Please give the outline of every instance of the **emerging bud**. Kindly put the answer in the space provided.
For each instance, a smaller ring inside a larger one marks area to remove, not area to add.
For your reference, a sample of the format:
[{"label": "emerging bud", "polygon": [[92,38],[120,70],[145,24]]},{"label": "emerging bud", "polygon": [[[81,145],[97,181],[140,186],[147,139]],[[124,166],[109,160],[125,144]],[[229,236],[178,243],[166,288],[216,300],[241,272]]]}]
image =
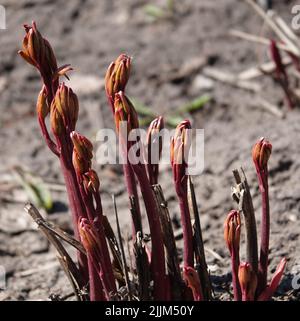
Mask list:
[{"label": "emerging bud", "polygon": [[70,132],[74,130],[75,128],[78,117],[79,107],[77,95],[73,93],[72,89],[68,87],[63,83],[59,87],[53,100],[51,106],[51,111],[55,109],[57,110],[63,120],[65,128]]},{"label": "emerging bud", "polygon": [[236,256],[239,252],[240,240],[240,232],[241,224],[240,215],[238,211],[234,210],[232,210],[228,215],[225,221],[224,226],[224,238],[229,250],[232,256],[233,250]]},{"label": "emerging bud", "polygon": [[97,231],[93,225],[85,218],[80,218],[79,221],[78,225],[80,238],[83,245],[88,254],[90,254],[94,259],[98,259],[98,262],[102,261],[99,257],[99,251],[101,248],[101,244],[98,236]]},{"label": "emerging bud", "polygon": [[200,281],[199,276],[195,269],[191,267],[187,266],[185,266],[183,272],[183,279],[186,281],[189,288],[192,289],[194,300],[199,301],[201,300],[202,296],[201,284]]},{"label": "emerging bud", "polygon": [[270,299],[273,295],[277,289],[279,285],[281,279],[284,272],[284,271],[287,261],[285,258],[283,258],[278,265],[270,283],[266,288],[260,295],[258,298],[258,301],[265,301],[270,300]]},{"label": "emerging bud", "polygon": [[252,150],[252,157],[256,167],[261,170],[265,168],[267,168],[266,167],[272,151],[272,146],[270,142],[264,138],[262,137],[254,146]]},{"label": "emerging bud", "polygon": [[249,262],[245,262],[240,264],[239,268],[238,277],[240,283],[242,294],[242,300],[245,301],[253,301],[255,296],[255,292],[257,287],[257,277],[251,266]]},{"label": "emerging bud", "polygon": [[95,193],[99,191],[100,184],[99,179],[97,174],[94,170],[90,170],[84,174],[83,179],[84,186],[86,191],[89,192]]},{"label": "emerging bud", "polygon": [[45,73],[45,72],[49,72],[53,74],[57,69],[57,63],[52,49],[48,41],[43,38],[37,28],[35,22],[32,22],[32,26],[24,25],[25,30],[26,34],[23,40],[23,48],[18,53],[30,64],[41,70]]},{"label": "emerging bud", "polygon": [[71,138],[73,142],[74,146],[74,147],[79,154],[89,159],[92,159],[93,155],[92,153],[93,149],[93,146],[91,142],[84,136],[74,131],[71,134]]},{"label": "emerging bud", "polygon": [[152,121],[148,129],[147,138],[147,142],[148,152],[147,156],[148,160],[147,161],[147,166],[148,174],[151,185],[157,184],[158,180],[159,168],[159,161],[161,157],[162,149],[163,139],[160,135],[161,130],[164,128],[164,124],[163,117],[160,116]]},{"label": "emerging bud", "polygon": [[73,151],[73,165],[78,175],[82,175],[86,173],[90,170],[91,166],[91,162],[93,155],[92,153],[93,147],[92,143],[85,137],[73,131],[71,134],[71,138],[74,146]]},{"label": "emerging bud", "polygon": [[136,111],[133,105],[130,101],[122,91],[119,91],[115,96],[114,104],[115,114],[115,122],[117,130],[118,132],[120,128],[120,121],[127,122],[127,133],[128,135],[130,131],[139,127],[138,116]]},{"label": "emerging bud", "polygon": [[59,136],[63,134],[65,129],[65,128],[62,116],[61,115],[56,108],[51,108],[50,117],[50,121],[52,132],[55,134],[53,135]]},{"label": "emerging bud", "polygon": [[46,88],[43,86],[42,90],[40,92],[37,100],[37,104],[36,106],[37,112],[39,119],[45,119],[49,113],[50,109],[47,100]]},{"label": "emerging bud", "polygon": [[125,91],[125,87],[128,81],[130,73],[131,58],[124,54],[122,54],[112,63],[111,63],[107,71],[105,78],[105,87],[107,96],[114,100],[115,96],[115,94],[119,92],[120,91]]},{"label": "emerging bud", "polygon": [[184,181],[186,181],[187,175],[186,177],[187,162],[188,154],[191,142],[191,138],[190,133],[191,125],[189,121],[185,120],[178,125],[175,131],[174,136],[171,141],[170,151],[171,157],[171,163],[173,170],[173,174],[175,182],[177,192],[182,189]]}]

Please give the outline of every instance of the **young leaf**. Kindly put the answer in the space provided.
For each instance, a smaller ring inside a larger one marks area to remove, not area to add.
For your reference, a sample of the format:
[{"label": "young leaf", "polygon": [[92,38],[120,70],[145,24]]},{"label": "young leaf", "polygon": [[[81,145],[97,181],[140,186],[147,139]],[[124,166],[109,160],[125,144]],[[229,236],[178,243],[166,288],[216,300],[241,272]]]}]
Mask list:
[{"label": "young leaf", "polygon": [[16,177],[18,181],[21,185],[26,193],[29,199],[38,207],[44,208],[46,211],[50,211],[53,207],[53,203],[50,191],[45,185],[43,181],[40,177],[34,176],[32,173],[25,171],[20,167],[16,167],[15,170]]},{"label": "young leaf", "polygon": [[178,108],[177,111],[179,113],[189,113],[194,112],[200,109],[212,99],[212,97],[208,95],[204,95],[196,98],[190,102],[183,106]]},{"label": "young leaf", "polygon": [[153,18],[158,19],[163,18],[165,14],[164,10],[158,6],[152,4],[148,4],[144,6],[144,10],[147,15]]}]

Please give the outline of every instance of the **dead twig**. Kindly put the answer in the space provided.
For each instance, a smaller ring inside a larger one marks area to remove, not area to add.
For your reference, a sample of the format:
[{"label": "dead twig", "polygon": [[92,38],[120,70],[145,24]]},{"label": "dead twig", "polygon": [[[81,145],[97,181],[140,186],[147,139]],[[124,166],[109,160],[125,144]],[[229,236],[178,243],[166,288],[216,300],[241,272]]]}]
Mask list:
[{"label": "dead twig", "polygon": [[188,176],[188,199],[189,207],[193,229],[193,233],[195,248],[197,267],[202,287],[203,293],[205,300],[209,300],[212,299],[212,295],[211,284],[208,271],[205,255],[204,245],[202,236],[200,219],[199,214],[193,183],[190,176]]},{"label": "dead twig", "polygon": [[87,296],[84,290],[85,285],[83,283],[79,270],[61,243],[57,238],[53,231],[48,229],[46,225],[40,223],[42,222],[46,223],[44,219],[34,205],[27,203],[24,208],[24,209],[33,219],[38,225],[40,229],[44,234],[48,240],[56,249],[58,253],[58,259],[69,280],[78,301],[83,301],[87,300]]},{"label": "dead twig", "polygon": [[71,245],[79,251],[84,254],[86,254],[86,252],[84,248],[80,242],[78,241],[72,236],[54,224],[54,223],[46,221],[45,219],[40,220],[40,219],[35,220],[39,227],[42,226],[48,230],[49,231],[53,232],[53,234],[54,234],[61,239]]},{"label": "dead twig", "polygon": [[233,86],[239,88],[253,92],[258,92],[261,90],[261,86],[257,83],[239,79],[237,76],[212,68],[208,67],[204,68],[202,73],[206,76],[213,79]]},{"label": "dead twig", "polygon": [[260,108],[265,111],[266,111],[275,116],[281,119],[282,119],[286,116],[284,112],[280,110],[277,106],[273,104],[261,97],[257,97],[257,98],[255,101],[255,106],[256,108]]},{"label": "dead twig", "polygon": [[296,55],[298,57],[300,57],[300,52],[299,47],[295,45],[293,41],[288,37],[286,35],[278,25],[273,21],[272,17],[267,14],[263,9],[252,0],[243,0],[246,2],[251,6],[254,10],[269,26],[275,33],[283,43],[287,45],[292,53]]},{"label": "dead twig", "polygon": [[[268,46],[270,45],[270,40],[266,38],[257,36],[255,35],[244,32],[237,30],[231,30],[230,29],[229,34],[235,37],[239,38],[252,42]],[[278,48],[280,48],[282,50],[290,52],[290,48],[289,47],[285,45],[280,43],[279,45],[278,43]]]},{"label": "dead twig", "polygon": [[141,231],[137,232],[134,244],[134,253],[136,260],[136,268],[138,280],[138,291],[139,295],[138,295],[141,301],[150,299],[150,279],[151,279],[148,259],[145,247],[145,244],[141,236]]},{"label": "dead twig", "polygon": [[[252,67],[240,73],[237,77],[239,80],[248,81],[258,77],[263,76],[266,74],[269,74],[275,71],[276,67],[275,62],[271,61],[262,64],[256,67]],[[283,57],[282,62],[284,66],[288,66],[292,64],[292,60],[290,57],[286,56],[287,57]]]},{"label": "dead twig", "polygon": [[161,186],[158,184],[152,186],[156,200],[158,205],[162,230],[163,234],[164,244],[166,252],[166,259],[168,274],[171,280],[172,296],[172,300],[178,300],[182,299],[182,289],[184,286],[183,279],[182,281],[180,270],[178,257],[171,219],[170,217],[168,208]]},{"label": "dead twig", "polygon": [[251,265],[254,271],[257,272],[258,270],[258,263],[257,240],[257,235],[255,215],[251,194],[247,179],[244,172],[243,168],[241,168],[240,172],[236,169],[233,170],[233,175],[235,179],[236,185],[232,189],[232,196],[233,200],[237,202],[239,207],[239,211],[243,213],[245,221],[246,239],[246,245],[247,249],[246,252],[247,260]]},{"label": "dead twig", "polygon": [[123,267],[122,260],[121,252],[115,235],[106,215],[103,215],[103,225],[105,236],[107,240],[112,254],[114,259],[114,270],[115,274],[119,280],[123,283],[124,283]]}]

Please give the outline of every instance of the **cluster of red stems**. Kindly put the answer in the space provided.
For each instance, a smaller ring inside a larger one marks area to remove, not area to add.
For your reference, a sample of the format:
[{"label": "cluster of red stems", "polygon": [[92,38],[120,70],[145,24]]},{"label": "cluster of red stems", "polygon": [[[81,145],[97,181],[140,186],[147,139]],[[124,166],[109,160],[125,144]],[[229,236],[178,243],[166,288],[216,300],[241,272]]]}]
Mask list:
[{"label": "cluster of red stems", "polygon": [[[188,120],[179,123],[171,142],[171,161],[174,177],[174,183],[180,207],[184,241],[183,262],[182,270],[178,258],[172,226],[167,207],[165,206],[162,191],[158,183],[159,165],[151,163],[151,150],[156,147],[161,155],[162,142],[157,135],[164,125],[163,118],[159,117],[152,122],[148,129],[147,146],[149,152],[144,154],[149,158],[146,164],[123,164],[124,175],[132,215],[132,234],[136,259],[135,268],[136,282],[131,282],[131,290],[136,300],[212,300],[212,292],[204,252],[200,223],[195,212],[195,199],[191,177],[186,174],[187,163],[184,158],[184,150],[190,143],[191,138],[187,133],[191,126]],[[88,284],[90,300],[118,300],[118,291],[124,284],[124,263],[112,259],[113,254],[108,247],[105,228],[108,220],[103,213],[99,189],[100,185],[98,175],[92,168],[93,146],[89,140],[75,131],[79,106],[76,94],[58,79],[72,69],[68,64],[58,68],[54,53],[48,41],[42,37],[33,21],[32,26],[25,25],[25,35],[22,49],[18,52],[27,62],[37,68],[44,83],[37,99],[37,114],[43,136],[49,148],[59,159],[64,177],[72,215],[75,235],[85,248],[86,254],[78,253],[78,265],[83,281],[83,285]],[[269,300],[279,284],[286,261],[282,260],[269,285],[267,279],[270,222],[268,189],[268,160],[271,153],[271,144],[262,138],[253,148],[253,159],[256,167],[263,204],[260,260],[253,256],[250,262],[240,263],[239,252],[241,225],[240,212],[235,210],[229,213],[224,226],[225,240],[231,254],[234,295],[235,300]],[[139,127],[138,117],[133,105],[124,92],[130,75],[131,59],[122,53],[108,68],[105,79],[106,94],[113,113],[117,132],[121,121],[127,122],[128,132]],[[151,251],[144,242],[139,201],[139,190],[143,199],[148,220],[151,238]],[[50,116],[51,135],[46,126],[46,116]],[[124,144],[123,153],[125,158],[130,145]],[[257,244],[252,244],[253,252],[257,254]],[[121,140],[128,138],[122,136]]]}]

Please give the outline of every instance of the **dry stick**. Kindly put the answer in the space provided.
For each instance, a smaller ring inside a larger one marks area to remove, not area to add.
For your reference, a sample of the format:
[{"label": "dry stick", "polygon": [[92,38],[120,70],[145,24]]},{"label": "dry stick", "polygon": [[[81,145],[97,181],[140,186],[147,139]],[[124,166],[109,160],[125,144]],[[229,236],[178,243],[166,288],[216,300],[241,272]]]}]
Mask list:
[{"label": "dry stick", "polygon": [[41,225],[45,227],[48,230],[52,232],[58,237],[64,241],[71,245],[83,254],[86,255],[86,252],[84,248],[81,243],[72,236],[54,224],[54,223],[43,220],[44,221],[39,221],[39,225]]},{"label": "dry stick", "polygon": [[[244,32],[238,30],[234,30],[234,29],[229,31],[229,34],[235,37],[236,37],[252,42],[268,46],[270,45],[270,39],[269,39]],[[278,46],[279,49],[290,52],[290,48],[287,46],[283,44],[279,43]]]},{"label": "dry stick", "polygon": [[237,76],[209,67],[205,67],[203,70],[203,74],[208,77],[221,82],[232,85],[232,86],[253,92],[257,92],[261,90],[261,86],[257,83],[239,79]]},{"label": "dry stick", "polygon": [[160,220],[162,228],[164,242],[166,253],[166,262],[171,284],[170,284],[172,291],[172,300],[181,300],[182,298],[183,289],[186,288],[181,276],[177,250],[171,221],[167,204],[161,186],[158,184],[152,186],[159,208]]},{"label": "dry stick", "polygon": [[143,240],[141,234],[141,232],[138,232],[134,241],[134,253],[136,261],[136,267],[138,279],[138,287],[139,299],[142,301],[148,301],[150,298],[150,272],[148,258]]},{"label": "dry stick", "polygon": [[233,174],[236,182],[236,186],[232,188],[232,196],[235,201],[239,204],[239,210],[242,211],[245,219],[246,241],[246,248],[247,246],[246,255],[246,261],[250,263],[253,269],[257,274],[258,270],[258,258],[257,235],[255,215],[254,209],[249,187],[243,168],[241,168],[242,179],[238,170],[236,169],[233,170]]},{"label": "dry stick", "polygon": [[277,106],[273,104],[261,97],[257,97],[257,100],[254,100],[255,104],[254,107],[263,109],[264,110],[281,119],[282,119],[286,116],[284,112],[280,110]]},{"label": "dry stick", "polygon": [[120,249],[118,245],[118,243],[113,230],[106,215],[103,215],[103,225],[104,231],[106,238],[108,241],[114,260],[114,262],[117,266],[117,270],[118,269],[121,271],[123,271],[122,261],[122,257]]},{"label": "dry stick", "polygon": [[[249,80],[265,75],[267,72],[267,74],[271,73],[275,71],[276,67],[275,63],[273,61],[269,61],[271,62],[264,63],[257,67],[252,67],[240,73],[237,78],[240,80]],[[292,60],[290,57],[286,56],[287,57],[283,57],[282,62],[284,66],[288,66],[292,64]]]},{"label": "dry stick", "polygon": [[252,0],[243,0],[245,1],[256,11],[258,15],[262,17],[269,26],[277,35],[281,40],[285,44],[290,47],[290,51],[298,57],[300,57],[300,53],[299,49],[285,34],[276,24],[264,10]]},{"label": "dry stick", "polygon": [[271,17],[281,30],[285,33],[287,37],[289,37],[291,41],[293,41],[297,43],[299,42],[299,38],[297,36],[290,27],[275,11],[271,12]]},{"label": "dry stick", "polygon": [[[129,195],[130,206],[130,210],[133,224],[141,234],[142,238],[143,236],[143,231],[142,226],[141,215],[138,214],[140,210],[139,209],[139,203],[136,199],[134,195],[130,196]],[[135,235],[133,238],[133,242],[134,240],[134,239]]]},{"label": "dry stick", "polygon": [[123,263],[123,272],[125,276],[126,286],[127,288],[129,301],[131,301],[133,296],[132,293],[131,286],[129,278],[128,270],[127,266],[123,244],[120,227],[117,209],[115,197],[115,195],[112,195],[112,199],[114,208],[115,216],[116,220],[117,230],[121,252],[122,259]]},{"label": "dry stick", "polygon": [[85,294],[83,293],[83,289],[84,285],[80,275],[80,273],[77,267],[63,246],[53,233],[51,229],[50,231],[43,223],[46,222],[37,209],[31,203],[27,203],[24,208],[24,209],[33,219],[44,234],[48,240],[56,249],[59,255],[58,257],[59,261],[69,280],[76,296],[77,300],[81,301],[85,301],[87,299]]},{"label": "dry stick", "polygon": [[192,176],[188,176],[188,199],[189,207],[192,223],[194,234],[194,239],[196,256],[197,268],[198,272],[201,283],[201,287],[203,291],[204,300],[211,300],[212,298],[211,282],[209,276],[205,255],[204,245],[202,235],[200,219],[198,209],[193,183],[191,177]]},{"label": "dry stick", "polygon": [[205,247],[205,252],[211,255],[212,256],[221,263],[222,267],[224,264],[225,260],[222,256],[212,249],[207,247]]}]

